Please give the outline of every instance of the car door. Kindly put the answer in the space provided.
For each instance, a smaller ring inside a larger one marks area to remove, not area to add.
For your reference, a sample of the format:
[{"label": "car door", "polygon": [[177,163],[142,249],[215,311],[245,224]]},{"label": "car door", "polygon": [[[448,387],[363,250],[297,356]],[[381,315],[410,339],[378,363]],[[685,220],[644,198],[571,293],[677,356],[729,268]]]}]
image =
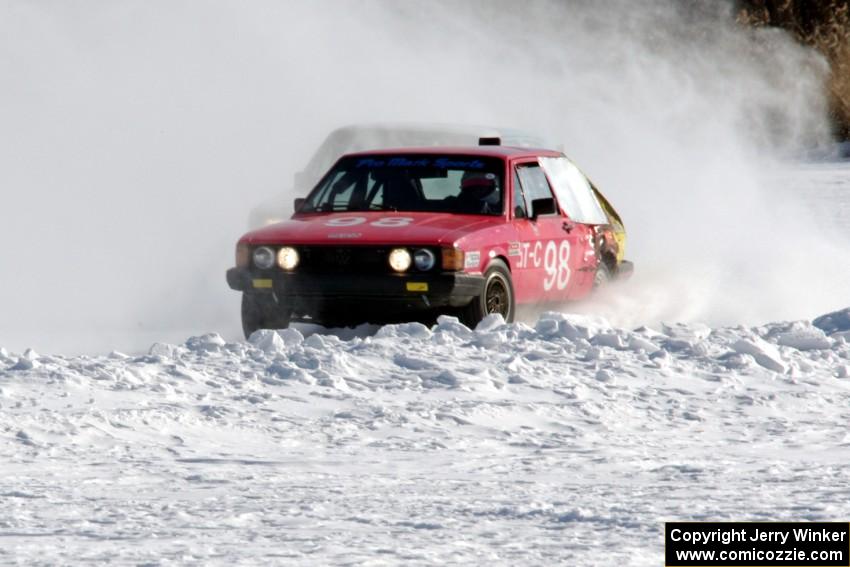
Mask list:
[{"label": "car door", "polygon": [[[579,266],[575,259],[575,250],[581,255],[582,229],[565,216],[558,205],[547,176],[536,158],[516,162],[513,167],[512,177],[514,185],[512,219],[518,238],[516,249],[516,284],[517,301],[522,303],[565,300],[574,295],[572,289],[577,281],[575,273]],[[534,210],[541,207],[548,198],[554,203],[553,210]]]},{"label": "car door", "polygon": [[594,278],[599,259],[596,254],[597,248],[594,242],[596,227],[609,224],[608,217],[593,190],[592,184],[573,162],[562,156],[540,157],[538,162],[546,173],[555,194],[558,199],[562,213],[569,219],[572,226],[571,234],[575,239],[572,258],[572,267],[575,275],[569,298],[574,299],[586,295],[592,290]]}]

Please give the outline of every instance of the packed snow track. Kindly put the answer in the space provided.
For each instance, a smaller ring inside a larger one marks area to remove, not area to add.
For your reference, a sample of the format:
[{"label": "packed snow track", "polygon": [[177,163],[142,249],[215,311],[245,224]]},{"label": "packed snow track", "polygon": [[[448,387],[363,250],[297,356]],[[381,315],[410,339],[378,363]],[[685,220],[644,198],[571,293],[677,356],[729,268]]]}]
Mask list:
[{"label": "packed snow track", "polygon": [[118,563],[353,564],[658,565],[662,558],[664,520],[838,520],[850,517],[850,433],[850,309],[816,321],[779,323],[754,328],[715,328],[679,325],[629,331],[610,327],[602,320],[548,313],[532,327],[491,316],[473,331],[446,317],[431,329],[419,324],[389,326],[345,340],[329,334],[259,331],[247,342],[228,343],[216,334],[193,337],[181,345],[155,344],[145,356],[62,357],[0,351],[0,450],[3,464],[0,479],[0,561],[33,564],[100,562]]}]

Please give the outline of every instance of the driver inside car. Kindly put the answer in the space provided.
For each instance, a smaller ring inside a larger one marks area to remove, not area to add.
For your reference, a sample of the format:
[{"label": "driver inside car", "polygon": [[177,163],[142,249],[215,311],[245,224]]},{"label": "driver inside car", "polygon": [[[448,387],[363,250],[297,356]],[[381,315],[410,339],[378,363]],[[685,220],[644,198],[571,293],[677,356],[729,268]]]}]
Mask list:
[{"label": "driver inside car", "polygon": [[466,172],[461,180],[460,191],[457,200],[458,209],[462,212],[476,214],[497,214],[501,212],[501,196],[496,175],[492,173],[474,172]]}]

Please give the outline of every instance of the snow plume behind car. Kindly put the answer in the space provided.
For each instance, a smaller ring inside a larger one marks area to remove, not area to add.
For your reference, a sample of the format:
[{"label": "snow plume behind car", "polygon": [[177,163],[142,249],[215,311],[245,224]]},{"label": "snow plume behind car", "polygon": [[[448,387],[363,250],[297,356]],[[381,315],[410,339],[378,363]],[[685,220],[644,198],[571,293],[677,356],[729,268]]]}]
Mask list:
[{"label": "snow plume behind car", "polygon": [[329,130],[346,123],[384,121],[497,124],[521,128],[558,140],[612,200],[628,224],[630,255],[641,269],[614,302],[600,306],[612,320],[626,324],[666,319],[742,322],[807,317],[842,306],[850,277],[835,264],[847,256],[846,239],[829,238],[821,219],[812,219],[776,172],[778,159],[826,137],[825,105],[820,90],[826,65],[778,31],[745,29],[735,24],[730,3],[620,2],[423,2],[207,3],[201,7],[191,2],[38,4],[0,1],[0,70],[6,79],[0,98],[0,184],[3,188],[2,256],[0,344],[10,348],[36,347],[44,350],[141,349],[153,340],[175,340],[194,332],[219,328],[232,337],[239,335],[233,299],[217,277],[231,262],[231,244],[252,205],[276,195],[290,203],[293,177]]}]

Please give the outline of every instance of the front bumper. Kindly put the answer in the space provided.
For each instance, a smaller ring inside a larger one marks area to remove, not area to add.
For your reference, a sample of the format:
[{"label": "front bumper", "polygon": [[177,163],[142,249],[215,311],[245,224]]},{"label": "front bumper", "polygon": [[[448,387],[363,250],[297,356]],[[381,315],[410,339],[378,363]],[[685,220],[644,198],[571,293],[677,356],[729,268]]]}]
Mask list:
[{"label": "front bumper", "polygon": [[363,307],[367,305],[388,304],[406,310],[426,309],[450,306],[463,307],[483,292],[484,280],[483,275],[449,272],[390,274],[364,274],[328,275],[289,273],[280,270],[256,271],[245,268],[232,268],[227,271],[227,282],[232,289],[248,293],[274,293],[280,302],[289,304],[298,311],[309,313],[329,304],[341,304],[347,307]]}]

